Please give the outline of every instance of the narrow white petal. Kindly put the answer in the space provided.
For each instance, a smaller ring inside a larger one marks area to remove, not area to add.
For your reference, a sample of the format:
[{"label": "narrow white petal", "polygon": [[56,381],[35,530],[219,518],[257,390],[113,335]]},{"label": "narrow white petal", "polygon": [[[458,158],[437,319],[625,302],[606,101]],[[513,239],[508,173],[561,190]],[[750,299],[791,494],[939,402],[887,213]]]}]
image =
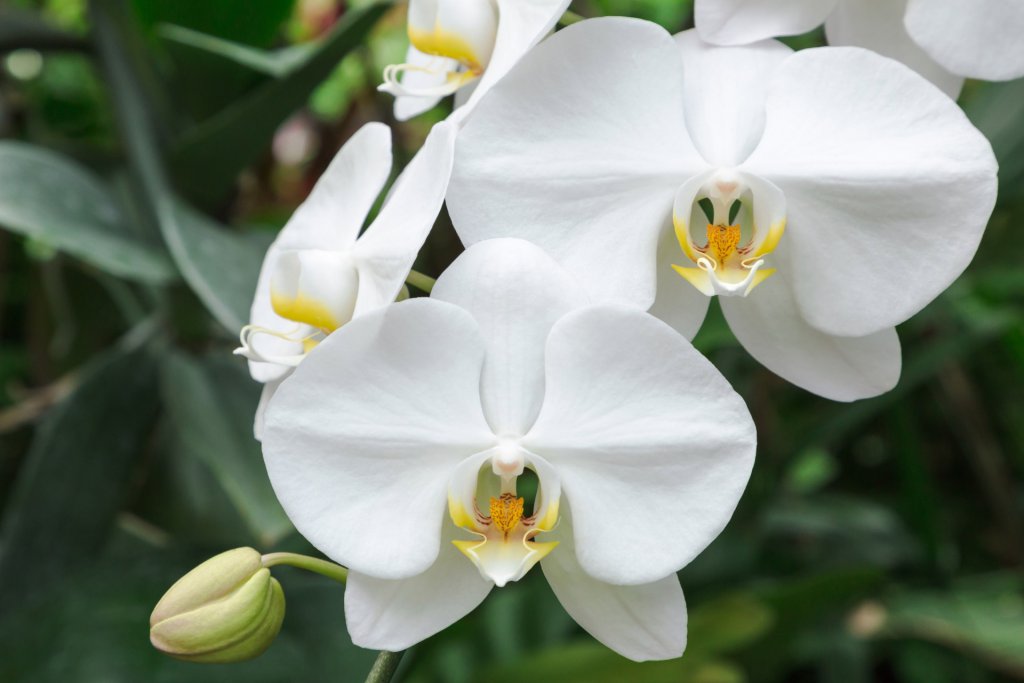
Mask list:
[{"label": "narrow white petal", "polygon": [[497,239],[476,243],[465,252],[440,276],[431,297],[454,304],[470,312],[478,322],[487,347],[487,353],[481,385],[481,393],[485,416],[496,434],[524,434],[535,421],[544,393],[544,345],[552,325],[566,312],[587,303],[587,298],[580,285],[548,255],[537,246],[519,239]]},{"label": "narrow white petal", "polygon": [[905,18],[906,28],[912,38],[936,61],[951,72],[963,76],[988,80],[1010,80],[1024,76],[1024,4],[1018,0],[972,0],[966,3],[961,0],[910,0]]},{"label": "narrow white petal", "polygon": [[326,555],[355,571],[380,578],[406,578],[423,572],[437,559],[449,474],[456,463],[493,445],[494,439],[482,415],[478,391],[485,347],[474,320],[463,310],[442,302],[416,298],[373,312],[344,326],[315,348],[281,386],[268,409],[263,442],[264,457],[275,492],[297,529]]},{"label": "narrow white petal", "polygon": [[655,300],[654,256],[661,230],[670,230],[670,209],[675,188],[704,165],[685,132],[679,52],[668,33],[652,23],[623,18],[588,20],[562,30],[536,47],[482,99],[460,135],[448,205],[457,231],[467,245],[493,237],[519,237],[536,243],[576,276],[592,297],[626,301],[646,309]]},{"label": "narrow white petal", "polygon": [[743,168],[770,180],[785,193],[789,219],[783,239],[789,248],[793,286],[802,315],[813,327],[837,336],[864,336],[892,327],[915,314],[953,282],[972,259],[995,203],[997,165],[988,141],[976,130],[956,104],[923,78],[897,62],[859,48],[828,48],[799,51],[783,64],[769,90],[767,124],[762,141]]},{"label": "narrow white petal", "polygon": [[800,34],[810,31],[822,23],[835,6],[837,0],[695,0],[695,24],[702,37],[709,42],[722,45],[737,45],[751,43],[768,38]]},{"label": "narrow white petal", "polygon": [[390,580],[375,578],[350,570],[345,590],[345,612],[347,626],[354,644],[366,648],[391,651],[401,651],[439,632],[468,614],[480,604],[493,587],[492,583],[483,579],[477,569],[450,541],[456,537],[456,529],[445,514],[440,552],[434,564],[423,573],[408,579]]},{"label": "narrow white petal", "polygon": [[597,640],[618,653],[635,661],[662,660],[680,657],[686,648],[687,636],[687,611],[684,596],[677,576],[673,574],[653,582],[639,585],[621,586],[602,582],[588,575],[576,560],[570,521],[565,517],[563,525],[547,536],[560,543],[541,563],[542,570],[557,598],[573,619]]},{"label": "narrow white petal", "polygon": [[353,250],[359,273],[359,291],[355,309],[356,317],[394,301],[400,291],[418,253],[430,232],[443,204],[451,174],[457,128],[449,122],[442,122],[434,126],[423,146],[401,174],[375,221],[359,239]]},{"label": "narrow white petal", "polygon": [[[935,61],[908,33],[904,23],[904,16],[907,10],[907,0],[839,0],[838,7],[825,23],[829,45],[864,47],[904,63],[931,81],[955,100],[963,86],[964,78],[955,75]],[[972,15],[973,9],[966,12],[958,12],[958,17]],[[959,37],[959,26],[949,28]]]},{"label": "narrow white petal", "polygon": [[562,491],[573,511],[573,528],[579,562],[589,574],[605,582],[626,585],[651,583],[685,566],[717,536],[728,521],[746,485],[755,456],[755,428],[744,403],[712,365],[670,327],[645,313],[618,306],[602,306],[573,311],[556,324],[549,337],[546,355],[546,397],[536,424],[523,441],[523,446],[547,459],[562,478]]}]

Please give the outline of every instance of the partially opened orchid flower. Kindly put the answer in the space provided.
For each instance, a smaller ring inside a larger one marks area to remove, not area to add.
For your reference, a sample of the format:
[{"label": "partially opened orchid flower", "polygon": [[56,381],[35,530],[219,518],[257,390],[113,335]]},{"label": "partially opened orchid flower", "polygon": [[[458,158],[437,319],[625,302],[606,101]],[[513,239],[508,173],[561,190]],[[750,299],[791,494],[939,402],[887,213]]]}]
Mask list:
[{"label": "partially opened orchid flower", "polygon": [[241,347],[234,352],[247,358],[252,378],[266,384],[254,428],[259,439],[264,409],[282,379],[324,338],[354,318],[394,301],[442,206],[450,172],[455,127],[445,122],[434,127],[423,147],[401,175],[373,224],[360,236],[361,227],[390,174],[392,159],[390,130],[385,124],[371,123],[362,127],[341,149],[310,194],[281,231],[264,258],[251,311],[251,322],[241,332]]},{"label": "partially opened orchid flower", "polygon": [[929,79],[955,99],[966,77],[999,81],[1024,77],[1024,3],[1014,0],[774,0],[754,2],[747,0],[695,0],[695,26],[705,40],[719,45],[739,45],[774,37],[804,33],[824,23],[830,45],[865,47],[905,63]]},{"label": "partially opened orchid flower", "polygon": [[380,90],[396,96],[394,115],[399,120],[406,120],[433,108],[443,97],[456,93],[456,105],[465,105],[475,101],[531,48],[550,31],[569,5],[570,0],[410,0],[408,14],[408,34],[410,42],[406,63],[387,67]]},{"label": "partially opened orchid flower", "polygon": [[[353,321],[320,344],[278,391],[268,410],[264,454],[274,490],[298,530],[325,554],[350,568],[346,594],[346,619],[354,643],[371,649],[400,650],[434,634],[473,610],[493,588],[519,579],[538,563],[567,611],[598,640],[636,660],[679,657],[686,642],[686,608],[675,572],[694,558],[725,527],[746,484],[755,454],[755,430],[745,405],[714,368],[666,324],[636,309],[619,306],[584,307],[588,299],[576,282],[536,246],[519,240],[492,240],[470,248],[439,279],[431,299],[406,300]],[[532,507],[518,485],[529,470],[540,484]]]},{"label": "partially opened orchid flower", "polygon": [[[501,236],[521,237],[540,245],[582,281],[596,300],[622,301],[647,309],[690,337],[698,330],[711,296],[717,296],[734,334],[753,356],[787,380],[834,400],[851,400],[885,392],[897,381],[902,359],[894,326],[917,312],[950,284],[972,259],[995,201],[997,168],[990,145],[949,98],[905,66],[860,48],[826,48],[794,52],[775,40],[737,48],[711,48],[690,31],[673,37],[652,23],[621,18],[584,21],[561,31],[534,49],[484,98],[460,134],[448,204],[457,231],[466,244]],[[706,219],[701,202],[713,208]]]}]

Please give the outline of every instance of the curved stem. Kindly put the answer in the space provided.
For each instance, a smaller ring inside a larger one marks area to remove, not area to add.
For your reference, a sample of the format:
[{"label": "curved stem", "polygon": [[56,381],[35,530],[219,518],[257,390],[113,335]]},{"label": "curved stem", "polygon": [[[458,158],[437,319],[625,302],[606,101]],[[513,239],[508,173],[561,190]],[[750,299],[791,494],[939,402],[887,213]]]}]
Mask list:
[{"label": "curved stem", "polygon": [[366,679],[365,683],[389,683],[392,679],[397,670],[402,658],[404,651],[397,652],[381,651],[378,656]]},{"label": "curved stem", "polygon": [[406,283],[415,287],[428,294],[431,292],[436,282],[436,279],[414,270],[411,270],[406,279]]},{"label": "curved stem", "polygon": [[262,565],[267,568],[280,565],[296,567],[319,574],[343,584],[347,581],[347,569],[332,562],[294,553],[281,552],[262,555]]}]

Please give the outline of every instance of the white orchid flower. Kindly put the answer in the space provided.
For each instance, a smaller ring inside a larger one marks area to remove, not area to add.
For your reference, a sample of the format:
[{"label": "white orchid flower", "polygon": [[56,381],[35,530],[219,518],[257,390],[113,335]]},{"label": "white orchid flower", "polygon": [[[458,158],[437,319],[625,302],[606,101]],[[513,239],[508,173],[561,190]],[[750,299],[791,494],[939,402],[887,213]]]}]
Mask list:
[{"label": "white orchid flower", "polygon": [[824,23],[830,45],[864,47],[902,62],[926,77],[956,99],[966,77],[997,81],[1024,77],[1024,4],[1018,0],[809,0],[695,0],[695,26],[705,40],[720,45],[746,44],[772,37],[805,33]]},{"label": "white orchid flower", "polygon": [[396,95],[394,111],[396,119],[404,121],[432,108],[444,97],[456,93],[456,105],[462,105],[463,117],[484,92],[549,32],[568,7],[570,0],[409,0],[408,31],[410,42],[406,63],[387,67],[379,90]]},{"label": "white orchid flower", "polygon": [[[686,609],[675,572],[694,558],[724,528],[747,482],[755,453],[755,430],[744,403],[717,371],[668,325],[634,308],[611,305],[589,307],[580,285],[537,247],[521,240],[493,240],[471,247],[439,279],[431,299],[409,299],[355,320],[322,342],[281,386],[268,410],[264,455],[274,490],[298,530],[326,555],[350,568],[346,592],[346,622],[356,645],[399,651],[441,630],[476,608],[492,588],[519,579],[538,563],[566,610],[599,641],[636,660],[677,657],[686,645]],[[540,483],[535,502],[529,508],[516,483],[529,469]]]},{"label": "white orchid flower", "polygon": [[[837,400],[851,400],[884,392],[896,383],[902,362],[894,326],[912,316],[953,282],[973,257],[996,198],[996,163],[989,144],[948,97],[903,65],[859,48],[826,48],[794,52],[775,40],[732,49],[707,46],[692,31],[673,37],[652,23],[622,17],[584,21],[563,30],[534,49],[482,100],[460,135],[447,207],[465,244],[495,237],[519,237],[537,243],[585,283],[594,300],[623,301],[649,310],[689,337],[700,327],[711,295],[717,295],[730,327],[746,349],[773,372],[817,394]],[[715,208],[707,221],[697,203],[706,198]]]},{"label": "white orchid flower", "polygon": [[455,127],[445,122],[434,127],[420,151],[403,172],[374,222],[360,235],[362,225],[389,176],[392,162],[391,133],[386,124],[370,123],[362,127],[341,149],[303,204],[296,211],[267,252],[258,280],[249,323],[240,334],[241,347],[234,352],[247,358],[252,377],[265,385],[254,426],[259,439],[266,405],[282,379],[292,371],[319,342],[352,319],[394,301],[442,205],[450,174]]}]

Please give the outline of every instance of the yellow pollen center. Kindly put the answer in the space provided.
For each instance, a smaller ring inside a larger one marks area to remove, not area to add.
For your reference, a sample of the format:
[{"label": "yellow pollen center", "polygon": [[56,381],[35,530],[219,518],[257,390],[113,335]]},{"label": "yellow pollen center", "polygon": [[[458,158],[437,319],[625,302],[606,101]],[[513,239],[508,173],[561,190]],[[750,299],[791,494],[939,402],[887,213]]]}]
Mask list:
[{"label": "yellow pollen center", "polygon": [[523,517],[524,505],[524,498],[516,498],[512,493],[504,493],[498,498],[490,497],[490,514],[493,524],[507,536],[516,526]]},{"label": "yellow pollen center", "polygon": [[713,251],[714,256],[720,265],[724,265],[726,259],[736,251],[741,238],[741,230],[739,224],[728,226],[708,224],[707,229],[708,248]]}]

